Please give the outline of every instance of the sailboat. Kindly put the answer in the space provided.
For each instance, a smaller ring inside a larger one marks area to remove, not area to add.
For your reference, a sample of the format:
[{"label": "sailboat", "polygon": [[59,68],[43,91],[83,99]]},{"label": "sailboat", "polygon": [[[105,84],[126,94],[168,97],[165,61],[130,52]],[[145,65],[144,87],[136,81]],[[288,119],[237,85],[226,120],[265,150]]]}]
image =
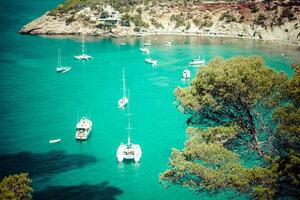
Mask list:
[{"label": "sailboat", "polygon": [[141,45],[140,47],[140,51],[143,53],[149,54],[150,52],[150,50],[149,49],[144,47]]},{"label": "sailboat", "polygon": [[70,66],[62,66],[61,61],[61,50],[58,50],[58,63],[56,68],[56,72],[60,73],[64,73],[68,72],[71,68]]},{"label": "sailboat", "polygon": [[92,59],[92,57],[86,54],[85,44],[84,33],[82,36],[82,54],[77,56],[74,56],[75,59],[82,60],[87,60]]},{"label": "sailboat", "polygon": [[158,65],[157,64],[158,61],[154,59],[151,58],[150,51],[147,58],[145,58],[145,62],[151,64],[152,64],[152,66]]},{"label": "sailboat", "polygon": [[92,121],[89,119],[85,117],[82,117],[78,123],[76,125],[76,131],[75,136],[76,140],[87,140],[87,139],[89,136],[92,129]]},{"label": "sailboat", "polygon": [[202,59],[200,56],[200,43],[198,40],[198,58],[194,59],[189,62],[189,65],[198,65],[198,66],[206,63],[205,62],[203,51],[202,52]]},{"label": "sailboat", "polygon": [[189,80],[191,75],[191,71],[186,68],[183,72],[182,75],[182,79],[180,80],[184,81],[188,81]]},{"label": "sailboat", "polygon": [[[134,160],[135,162],[139,162],[141,158],[142,154],[142,152],[141,148],[139,144],[135,144],[131,143],[131,132],[130,119],[131,113],[130,115],[129,103],[128,105],[128,126],[127,130],[128,130],[127,144],[125,144],[121,143],[118,148],[116,154],[116,156],[118,160],[118,162],[122,163],[124,159],[129,160]],[[129,96],[129,91],[128,93],[128,98]]]},{"label": "sailboat", "polygon": [[122,87],[123,91],[123,96],[120,100],[119,98],[118,104],[118,108],[124,109],[128,102],[128,99],[126,95],[126,89],[125,74],[125,69],[123,66],[123,80],[122,78],[123,86],[122,84],[123,88]]}]

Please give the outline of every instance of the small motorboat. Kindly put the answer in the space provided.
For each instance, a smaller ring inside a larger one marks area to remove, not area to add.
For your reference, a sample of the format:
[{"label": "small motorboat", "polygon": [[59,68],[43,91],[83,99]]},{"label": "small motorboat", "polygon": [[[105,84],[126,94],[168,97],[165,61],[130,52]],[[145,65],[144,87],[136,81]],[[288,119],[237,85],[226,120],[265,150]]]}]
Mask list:
[{"label": "small motorboat", "polygon": [[191,74],[190,70],[186,69],[185,69],[182,74],[183,78],[182,77],[182,81],[188,81],[190,78]]},{"label": "small motorboat", "polygon": [[205,60],[203,59],[197,58],[199,59],[194,59],[188,63],[190,64],[188,65],[201,65],[205,64]]},{"label": "small motorboat", "polygon": [[60,137],[59,139],[55,139],[49,140],[49,143],[52,144],[61,142],[61,141]]},{"label": "small motorboat", "polygon": [[63,67],[65,66],[60,66],[62,67],[57,67],[56,70],[57,73],[65,73],[71,70],[71,67],[67,66]]}]

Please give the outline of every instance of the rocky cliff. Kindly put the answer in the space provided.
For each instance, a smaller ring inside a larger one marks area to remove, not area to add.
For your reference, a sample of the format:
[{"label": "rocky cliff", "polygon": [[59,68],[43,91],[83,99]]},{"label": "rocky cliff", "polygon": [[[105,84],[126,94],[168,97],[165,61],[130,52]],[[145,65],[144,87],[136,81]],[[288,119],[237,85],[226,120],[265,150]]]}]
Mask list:
[{"label": "rocky cliff", "polygon": [[19,32],[23,34],[71,35],[78,35],[84,33],[88,35],[101,36],[128,36],[144,34],[196,34],[217,37],[235,37],[277,41],[283,43],[300,46],[300,3],[288,1],[287,2],[277,1],[249,3],[229,3],[199,2],[177,3],[172,2],[164,3],[156,3],[149,1],[146,3],[137,3],[128,7],[120,6],[108,5],[104,3],[82,4],[73,6],[64,4],[60,5],[55,9],[24,26]]}]

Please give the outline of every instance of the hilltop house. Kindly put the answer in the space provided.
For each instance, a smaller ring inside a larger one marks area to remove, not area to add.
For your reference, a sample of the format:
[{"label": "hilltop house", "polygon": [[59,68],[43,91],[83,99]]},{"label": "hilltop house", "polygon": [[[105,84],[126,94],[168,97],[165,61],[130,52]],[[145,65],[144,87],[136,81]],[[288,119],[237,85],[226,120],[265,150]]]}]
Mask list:
[{"label": "hilltop house", "polygon": [[99,24],[102,25],[108,26],[111,25],[116,25],[120,19],[120,15],[118,11],[116,11],[113,7],[109,5],[106,5],[102,7],[102,11],[99,18]]}]

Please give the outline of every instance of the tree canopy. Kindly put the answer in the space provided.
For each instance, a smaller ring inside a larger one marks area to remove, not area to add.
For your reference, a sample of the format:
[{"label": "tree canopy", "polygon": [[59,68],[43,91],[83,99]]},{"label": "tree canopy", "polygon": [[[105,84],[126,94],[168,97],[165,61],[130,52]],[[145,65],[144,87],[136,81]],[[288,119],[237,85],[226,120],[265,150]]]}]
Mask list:
[{"label": "tree canopy", "polygon": [[0,199],[11,200],[31,200],[32,198],[31,192],[33,191],[30,185],[31,181],[29,178],[27,173],[22,173],[18,175],[11,175],[7,177],[4,177],[2,181],[0,183]]},{"label": "tree canopy", "polygon": [[[178,108],[188,116],[187,124],[191,126],[186,130],[188,136],[183,150],[173,149],[169,164],[169,169],[160,175],[160,180],[165,184],[171,183],[185,186],[198,190],[206,189],[216,191],[220,189],[234,189],[239,192],[248,194],[257,199],[272,199],[279,195],[278,188],[283,173],[282,168],[286,169],[289,173],[293,172],[295,182],[289,182],[300,184],[296,172],[298,159],[297,154],[293,153],[293,158],[288,159],[288,166],[282,167],[286,159],[282,160],[284,146],[282,142],[286,140],[287,144],[294,143],[294,147],[299,145],[299,131],[299,119],[295,115],[295,109],[290,112],[286,110],[290,108],[294,98],[299,100],[299,69],[297,68],[294,76],[290,81],[285,73],[279,73],[266,66],[263,59],[259,57],[236,57],[228,60],[217,58],[209,62],[207,66],[201,67],[196,77],[188,88],[176,88],[175,93],[178,100]],[[291,152],[290,148],[284,152]],[[291,119],[294,124],[290,126]],[[250,158],[252,163],[247,162]],[[289,118],[285,116],[290,114]]]}]

